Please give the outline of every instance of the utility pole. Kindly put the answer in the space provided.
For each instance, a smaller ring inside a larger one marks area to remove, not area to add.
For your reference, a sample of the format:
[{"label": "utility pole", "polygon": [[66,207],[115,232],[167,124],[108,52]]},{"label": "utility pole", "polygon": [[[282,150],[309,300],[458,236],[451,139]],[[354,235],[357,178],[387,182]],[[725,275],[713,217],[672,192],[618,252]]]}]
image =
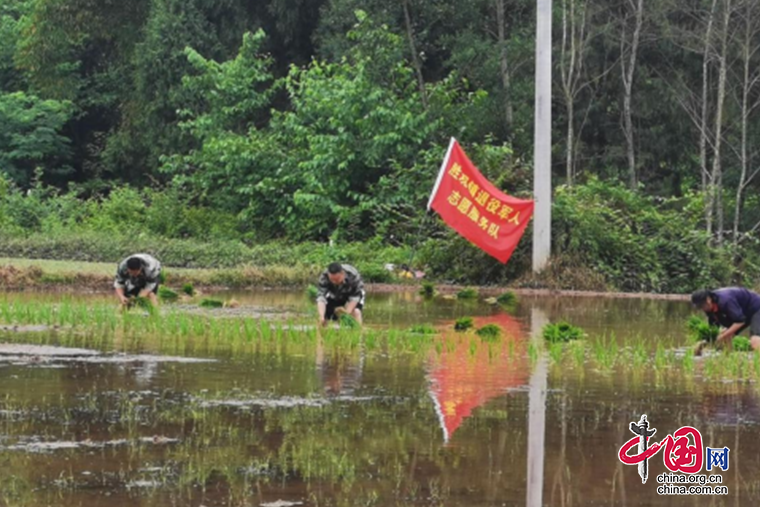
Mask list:
[{"label": "utility pole", "polygon": [[535,71],[535,114],[534,147],[534,196],[535,204],[533,224],[533,270],[536,274],[545,268],[550,256],[551,248],[551,129],[552,31],[552,0],[537,0],[536,66]]}]

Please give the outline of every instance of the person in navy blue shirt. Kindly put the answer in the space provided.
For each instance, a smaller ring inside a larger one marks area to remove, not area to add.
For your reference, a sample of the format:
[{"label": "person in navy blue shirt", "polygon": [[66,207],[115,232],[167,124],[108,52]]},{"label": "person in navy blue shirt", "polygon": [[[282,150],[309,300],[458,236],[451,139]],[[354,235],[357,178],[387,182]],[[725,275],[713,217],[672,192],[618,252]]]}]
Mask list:
[{"label": "person in navy blue shirt", "polygon": [[[748,328],[750,329],[750,340],[754,350],[760,349],[760,295],[743,288],[733,287],[714,290],[701,290],[692,294],[691,300],[693,305],[705,312],[711,325],[718,325],[723,328],[717,338],[715,343],[720,347],[730,344],[734,337]],[[704,343],[697,349],[698,353],[705,344]]]}]

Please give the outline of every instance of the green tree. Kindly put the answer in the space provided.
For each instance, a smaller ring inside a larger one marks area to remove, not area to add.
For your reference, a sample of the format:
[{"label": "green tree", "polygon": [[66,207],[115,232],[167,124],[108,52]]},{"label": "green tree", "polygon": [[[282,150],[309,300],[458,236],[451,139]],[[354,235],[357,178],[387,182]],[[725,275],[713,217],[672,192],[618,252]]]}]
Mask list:
[{"label": "green tree", "polygon": [[220,60],[234,53],[247,19],[239,1],[233,0],[152,0],[149,14],[144,29],[144,38],[135,46],[134,55],[133,89],[124,102],[121,112],[121,121],[116,134],[110,138],[104,157],[111,172],[127,181],[139,181],[158,167],[161,155],[186,152],[190,140],[181,134],[177,112],[183,101],[182,77],[193,69],[185,53],[186,47],[193,47],[198,53]]},{"label": "green tree", "polygon": [[41,167],[46,176],[66,174],[70,169],[66,164],[70,151],[69,139],[60,134],[61,130],[73,113],[72,103],[65,101],[43,100],[37,97],[20,92],[0,94],[0,170],[6,174],[18,185],[28,185],[37,167]]},{"label": "green tree", "polygon": [[[404,177],[417,158],[432,159],[423,153],[432,148],[438,157],[447,140],[446,133],[465,132],[471,120],[470,108],[480,95],[462,94],[455,76],[427,88],[428,105],[423,104],[414,71],[403,57],[404,41],[385,27],[376,25],[363,13],[358,14],[358,25],[347,34],[354,47],[338,64],[315,61],[305,69],[293,66],[285,84],[291,106],[287,111],[275,111],[267,128],[254,127],[255,112],[268,102],[274,89],[263,86],[273,78],[267,70],[272,62],[256,55],[263,42],[263,35],[247,37],[237,59],[223,64],[208,61],[193,51],[188,53],[195,69],[183,82],[189,120],[183,124],[201,146],[185,155],[168,158],[164,170],[175,175],[175,182],[188,185],[211,202],[242,213],[265,234],[303,239],[325,238],[337,232],[349,238],[367,237],[377,229],[376,201],[369,197],[382,178]],[[399,182],[419,188],[419,175]],[[436,164],[425,168],[424,175],[433,179]]]},{"label": "green tree", "polygon": [[26,0],[9,0],[0,5],[0,91],[20,91],[24,84],[23,75],[15,68],[14,61],[22,30],[21,21],[23,15],[30,10],[31,6],[30,2]]},{"label": "green tree", "polygon": [[21,23],[21,35],[15,56],[15,63],[27,79],[30,92],[44,99],[69,100],[76,106],[76,113],[65,128],[72,141],[72,166],[74,170],[68,179],[95,185],[103,176],[102,155],[106,140],[119,118],[119,107],[126,99],[131,89],[132,66],[130,62],[135,44],[139,40],[150,0],[136,0],[128,2],[117,0],[33,0]]},{"label": "green tree", "polygon": [[257,129],[255,123],[269,105],[271,99],[279,84],[273,80],[270,68],[272,64],[271,59],[260,54],[266,35],[261,30],[255,34],[246,34],[236,59],[221,63],[203,57],[194,49],[185,49],[190,68],[189,72],[182,80],[183,87],[181,116],[183,120],[179,127],[193,139],[194,146],[185,152],[165,157],[162,171],[173,176],[175,183],[191,190],[210,205],[236,212],[252,207],[261,211],[262,220],[274,229],[276,221],[267,218],[267,208],[273,203],[257,194],[256,187],[264,178],[273,176],[282,161],[281,150],[272,136]]}]

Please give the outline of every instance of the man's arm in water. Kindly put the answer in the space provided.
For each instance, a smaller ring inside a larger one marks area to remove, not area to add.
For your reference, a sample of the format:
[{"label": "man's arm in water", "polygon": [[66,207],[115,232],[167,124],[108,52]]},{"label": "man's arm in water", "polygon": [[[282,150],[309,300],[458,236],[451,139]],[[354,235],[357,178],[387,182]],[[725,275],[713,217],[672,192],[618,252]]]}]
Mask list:
[{"label": "man's arm in water", "polygon": [[318,284],[318,292],[316,297],[319,320],[320,322],[324,323],[325,319],[326,310],[327,302],[327,298],[330,291],[329,286],[329,279],[326,273],[322,273],[319,279]]},{"label": "man's arm in water", "polygon": [[720,333],[716,341],[720,345],[728,345],[737,333],[745,326],[745,322],[739,322],[734,324],[727,329]]},{"label": "man's arm in water", "polygon": [[125,277],[123,266],[121,265],[117,268],[117,272],[114,283],[114,288],[117,296],[121,304],[126,304],[128,300],[125,295],[126,275]]},{"label": "man's arm in water", "polygon": [[124,288],[122,287],[117,287],[115,290],[117,296],[121,304],[127,304],[128,300],[124,294]]}]

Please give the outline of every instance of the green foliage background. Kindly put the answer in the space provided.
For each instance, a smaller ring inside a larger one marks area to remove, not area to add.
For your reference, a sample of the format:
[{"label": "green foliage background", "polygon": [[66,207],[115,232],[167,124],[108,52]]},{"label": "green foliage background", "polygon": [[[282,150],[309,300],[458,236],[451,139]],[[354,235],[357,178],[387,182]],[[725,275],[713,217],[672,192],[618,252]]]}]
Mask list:
[{"label": "green foliage background", "polygon": [[[530,229],[507,266],[498,264],[425,213],[425,204],[450,135],[457,137],[486,176],[511,195],[531,196],[532,123],[534,6],[531,2],[505,0],[505,41],[497,40],[492,1],[408,0],[408,20],[402,2],[343,0],[243,2],[239,0],[139,0],[132,2],[77,0],[5,0],[0,7],[0,255],[114,261],[134,250],[152,251],[172,266],[227,267],[245,264],[322,264],[339,257],[385,278],[384,263],[412,263],[438,280],[474,284],[516,283],[528,286],[670,292],[731,283],[756,283],[760,272],[756,225],[760,220],[756,180],[747,189],[737,236],[707,233],[693,121],[676,99],[673,76],[694,85],[701,82],[701,60],[685,47],[645,39],[636,73],[635,118],[641,186],[628,189],[620,117],[619,45],[613,36],[615,6],[593,11],[588,25],[595,35],[584,57],[589,86],[579,93],[577,159],[582,161],[573,185],[563,185],[562,142],[555,144],[554,264],[542,278],[529,276]],[[647,32],[672,37],[691,7],[674,2],[648,11]],[[725,191],[721,197],[727,225],[733,218],[738,170],[736,155],[725,155]],[[735,101],[729,101],[726,140],[737,140]],[[555,108],[555,133],[563,133],[567,120],[560,106]],[[749,134],[756,133],[760,120],[749,117]],[[510,69],[509,87],[504,84],[501,63]]]}]

